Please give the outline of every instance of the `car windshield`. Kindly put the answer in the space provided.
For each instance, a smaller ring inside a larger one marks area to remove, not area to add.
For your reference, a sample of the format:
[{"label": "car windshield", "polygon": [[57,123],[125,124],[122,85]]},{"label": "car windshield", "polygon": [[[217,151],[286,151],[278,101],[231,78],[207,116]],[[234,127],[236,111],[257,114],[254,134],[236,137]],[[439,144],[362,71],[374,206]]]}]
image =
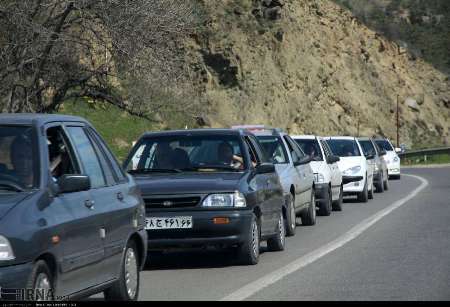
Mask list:
[{"label": "car windshield", "polygon": [[375,148],[370,140],[359,140],[359,142],[363,150],[365,156],[366,155],[376,155],[376,152]]},{"label": "car windshield", "polygon": [[9,192],[22,192],[37,187],[38,183],[38,171],[36,168],[36,157],[35,142],[33,142],[33,137],[32,128],[28,126],[14,126],[0,125],[0,193]]},{"label": "car windshield", "polygon": [[328,139],[327,142],[331,149],[334,154],[340,156],[338,157],[360,156],[361,156],[361,154],[357,144],[355,140],[345,139]]},{"label": "car windshield", "polygon": [[375,140],[375,141],[378,146],[386,151],[394,151],[394,150],[390,143],[386,140]]},{"label": "car windshield", "polygon": [[271,163],[278,164],[288,163],[287,154],[282,142],[281,137],[275,136],[257,136],[258,140],[262,147],[267,158]]},{"label": "car windshield", "polygon": [[310,156],[312,160],[317,161],[323,161],[323,158],[318,141],[315,139],[295,139],[296,143],[300,146],[304,153]]},{"label": "car windshield", "polygon": [[178,135],[174,136],[146,137],[139,142],[127,163],[126,169],[130,174],[147,173],[173,173],[189,171],[199,172],[202,171],[237,171],[244,170],[247,166],[243,152],[241,142],[237,136],[223,135]]}]

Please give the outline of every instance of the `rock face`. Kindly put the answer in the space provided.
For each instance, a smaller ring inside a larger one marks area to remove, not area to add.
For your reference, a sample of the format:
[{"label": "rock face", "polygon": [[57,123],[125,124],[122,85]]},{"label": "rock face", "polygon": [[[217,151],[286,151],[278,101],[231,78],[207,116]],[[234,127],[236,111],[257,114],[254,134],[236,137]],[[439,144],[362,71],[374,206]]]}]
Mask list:
[{"label": "rock face", "polygon": [[[337,134],[356,135],[358,131],[360,135],[384,135],[395,140],[396,130],[396,103],[398,98],[400,111],[400,141],[411,147],[449,143],[450,113],[449,105],[450,87],[449,77],[418,56],[362,24],[347,10],[331,1],[325,0],[284,1],[264,0],[248,0],[236,1],[209,0],[202,3],[208,15],[207,32],[185,43],[188,51],[187,61],[193,68],[193,82],[206,101],[205,112],[207,119],[202,121],[214,127],[227,127],[233,124],[265,124],[286,129],[292,133],[313,133],[323,135]],[[432,123],[437,129],[429,129],[424,123]]]}]

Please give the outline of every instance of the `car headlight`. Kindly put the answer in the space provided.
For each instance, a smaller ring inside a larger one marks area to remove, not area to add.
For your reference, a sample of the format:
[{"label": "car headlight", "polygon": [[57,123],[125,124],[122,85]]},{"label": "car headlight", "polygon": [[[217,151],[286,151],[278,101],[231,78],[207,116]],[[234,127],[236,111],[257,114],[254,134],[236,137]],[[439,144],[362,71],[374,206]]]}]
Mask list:
[{"label": "car headlight", "polygon": [[6,238],[0,235],[0,261],[5,260],[11,260],[15,259],[15,257],[13,251],[9,242]]},{"label": "car headlight", "polygon": [[398,157],[394,157],[393,160],[393,162],[398,162],[399,160],[399,158]]},{"label": "car headlight", "polygon": [[208,195],[204,200],[202,203],[203,208],[204,207],[234,207],[239,208],[246,207],[246,202],[245,198],[243,194],[237,191],[233,193],[214,194]]},{"label": "car headlight", "polygon": [[354,175],[360,172],[361,170],[361,166],[356,166],[352,167],[348,169],[347,169],[342,173],[345,175]]},{"label": "car headlight", "polygon": [[320,173],[315,173],[314,176],[314,181],[317,183],[324,183],[325,181],[324,175]]}]

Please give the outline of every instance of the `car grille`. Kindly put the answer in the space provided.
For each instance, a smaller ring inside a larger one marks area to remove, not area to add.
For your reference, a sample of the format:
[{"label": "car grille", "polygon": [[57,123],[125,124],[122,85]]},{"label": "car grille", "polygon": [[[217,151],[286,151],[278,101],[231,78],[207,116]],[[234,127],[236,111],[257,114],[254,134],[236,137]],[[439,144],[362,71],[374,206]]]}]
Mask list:
[{"label": "car grille", "polygon": [[200,196],[186,197],[173,197],[167,196],[169,197],[151,198],[144,198],[144,201],[147,208],[163,208],[167,209],[174,208],[182,208],[193,207],[197,206],[200,201],[201,197]]}]

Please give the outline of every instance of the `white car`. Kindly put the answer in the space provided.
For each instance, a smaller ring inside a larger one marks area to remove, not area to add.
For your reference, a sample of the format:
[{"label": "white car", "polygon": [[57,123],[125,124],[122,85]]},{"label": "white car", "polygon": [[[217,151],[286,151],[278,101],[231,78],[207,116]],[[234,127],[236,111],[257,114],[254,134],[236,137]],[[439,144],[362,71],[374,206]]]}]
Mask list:
[{"label": "white car", "polygon": [[374,140],[375,142],[378,146],[386,151],[386,155],[383,156],[387,164],[388,172],[389,179],[400,179],[401,174],[400,173],[400,158],[397,153],[401,151],[401,149],[396,147],[394,151],[394,147],[390,141],[386,138],[380,138]]},{"label": "white car", "polygon": [[342,209],[343,190],[342,175],[337,164],[340,159],[338,156],[334,155],[323,138],[312,135],[293,135],[292,137],[301,148],[303,152],[311,157],[311,167],[313,170],[315,178],[315,189],[316,199],[319,209],[319,215],[329,216],[332,210],[341,211]]},{"label": "white car", "polygon": [[369,198],[373,198],[374,187],[373,186],[373,165],[369,163],[363,153],[361,146],[355,137],[345,136],[333,136],[324,138],[334,154],[340,157],[340,161],[338,161],[338,165],[343,177],[343,189],[344,195],[357,195],[358,200],[362,202],[367,202]]}]

